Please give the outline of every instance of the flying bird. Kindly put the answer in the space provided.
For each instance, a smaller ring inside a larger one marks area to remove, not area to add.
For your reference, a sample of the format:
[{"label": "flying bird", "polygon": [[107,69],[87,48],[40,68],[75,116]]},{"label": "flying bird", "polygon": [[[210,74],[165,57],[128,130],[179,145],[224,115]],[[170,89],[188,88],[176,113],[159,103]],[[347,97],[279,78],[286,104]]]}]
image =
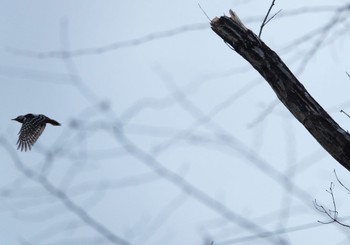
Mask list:
[{"label": "flying bird", "polygon": [[22,151],[32,150],[31,149],[31,148],[38,139],[44,130],[46,126],[47,122],[48,123],[55,126],[60,126],[60,123],[44,115],[40,114],[31,114],[21,115],[11,120],[19,121],[18,122],[22,123],[22,126],[18,134],[19,136],[17,143],[18,147],[16,148]]}]

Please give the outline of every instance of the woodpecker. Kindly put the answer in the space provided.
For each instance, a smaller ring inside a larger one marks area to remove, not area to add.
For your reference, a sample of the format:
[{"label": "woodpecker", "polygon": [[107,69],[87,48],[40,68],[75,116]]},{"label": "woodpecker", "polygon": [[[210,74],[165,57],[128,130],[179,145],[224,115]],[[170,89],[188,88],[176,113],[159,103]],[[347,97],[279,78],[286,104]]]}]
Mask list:
[{"label": "woodpecker", "polygon": [[18,147],[16,148],[22,151],[32,150],[31,149],[31,148],[40,136],[44,130],[46,126],[47,122],[48,123],[55,126],[60,126],[60,123],[44,115],[40,114],[31,114],[21,115],[11,120],[19,121],[18,122],[22,123],[22,126],[18,134],[19,136],[17,143]]}]

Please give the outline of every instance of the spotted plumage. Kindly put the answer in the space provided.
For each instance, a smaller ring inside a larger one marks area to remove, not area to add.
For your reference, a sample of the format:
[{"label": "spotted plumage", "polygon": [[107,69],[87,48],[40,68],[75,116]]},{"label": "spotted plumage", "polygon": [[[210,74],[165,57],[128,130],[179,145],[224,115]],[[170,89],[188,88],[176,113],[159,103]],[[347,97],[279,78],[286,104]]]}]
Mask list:
[{"label": "spotted plumage", "polygon": [[31,148],[38,139],[44,130],[45,128],[47,123],[49,123],[55,126],[60,126],[60,123],[44,115],[40,114],[39,115],[33,114],[28,114],[24,115],[21,115],[11,120],[19,121],[18,122],[22,123],[22,126],[19,132],[19,137],[17,143],[18,147],[16,148],[22,151],[32,150],[31,149]]}]

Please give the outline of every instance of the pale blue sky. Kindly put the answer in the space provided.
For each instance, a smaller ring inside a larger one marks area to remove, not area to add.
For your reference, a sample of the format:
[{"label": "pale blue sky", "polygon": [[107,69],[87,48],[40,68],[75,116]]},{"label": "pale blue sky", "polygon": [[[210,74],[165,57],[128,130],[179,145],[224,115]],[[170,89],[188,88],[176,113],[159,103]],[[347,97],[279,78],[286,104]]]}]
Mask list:
[{"label": "pale blue sky", "polygon": [[[331,199],[325,190],[335,178],[332,172],[334,168],[346,184],[349,173],[325,152],[309,134],[276,99],[276,95],[268,85],[244,60],[227,46],[212,30],[198,3],[210,17],[220,16],[233,8],[247,26],[257,33],[271,1],[264,0],[236,1],[111,1],[0,1],[0,70],[1,136],[12,148],[1,145],[0,202],[0,244],[111,244],[99,233],[66,208],[59,197],[48,194],[42,185],[23,176],[9,153],[14,150],[20,125],[10,119],[29,112],[46,114],[63,124],[60,128],[48,126],[31,152],[16,152],[23,165],[35,173],[43,174],[54,187],[65,192],[77,206],[113,233],[134,244],[215,244],[230,244],[255,235],[259,229],[280,233],[267,239],[257,238],[240,244],[271,244],[281,240],[288,244],[347,244],[349,230],[334,224],[320,225],[316,220],[327,220],[325,216],[316,211],[311,202],[315,199],[331,208]],[[338,111],[349,109],[350,82],[345,72],[349,70],[349,35],[347,25],[343,23],[326,37],[324,45],[308,62],[302,73],[297,74],[303,84],[338,123],[348,131],[350,120]],[[277,1],[272,13],[282,9],[281,13],[264,28],[262,40],[278,53],[294,72],[299,70],[304,58],[318,38],[299,46],[290,46],[294,41],[331,21],[334,14],[333,6],[341,6],[345,1],[294,1]],[[19,50],[44,55],[65,49],[87,53],[66,59],[55,57],[40,58],[18,53]],[[349,197],[337,184],[335,190],[340,217],[347,217]],[[239,218],[223,214],[221,205],[254,226],[243,225]],[[274,109],[262,120],[258,119],[269,107]],[[103,53],[90,52],[92,48],[107,48]],[[297,9],[306,11],[297,15],[285,16]],[[162,170],[176,174],[181,180],[172,177]],[[206,203],[198,191],[211,200]],[[282,181],[287,177],[292,187]],[[190,184],[192,189],[185,188],[184,183]],[[318,9],[317,14],[307,9]]]}]

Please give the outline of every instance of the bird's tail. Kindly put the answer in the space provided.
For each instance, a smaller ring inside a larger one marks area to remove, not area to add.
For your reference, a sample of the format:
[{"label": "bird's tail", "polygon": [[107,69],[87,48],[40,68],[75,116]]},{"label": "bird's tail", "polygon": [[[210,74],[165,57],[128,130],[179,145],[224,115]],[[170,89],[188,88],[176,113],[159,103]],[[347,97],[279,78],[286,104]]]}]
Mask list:
[{"label": "bird's tail", "polygon": [[47,123],[49,123],[55,126],[59,126],[62,125],[58,122],[52,119],[48,118]]}]

